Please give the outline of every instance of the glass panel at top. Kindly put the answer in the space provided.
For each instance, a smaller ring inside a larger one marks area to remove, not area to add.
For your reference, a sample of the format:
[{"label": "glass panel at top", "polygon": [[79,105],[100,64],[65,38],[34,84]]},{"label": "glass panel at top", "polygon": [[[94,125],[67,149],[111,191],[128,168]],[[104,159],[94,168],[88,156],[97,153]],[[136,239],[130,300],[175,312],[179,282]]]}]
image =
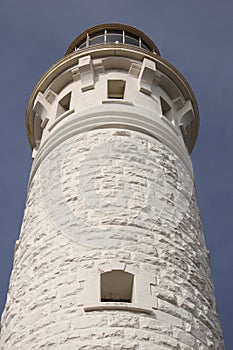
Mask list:
[{"label": "glass panel at top", "polygon": [[141,45],[142,48],[150,51],[150,48],[146,45],[144,41],[143,42],[142,40]]},{"label": "glass panel at top", "polygon": [[82,49],[86,47],[86,41],[82,43],[77,49]]},{"label": "glass panel at top", "polygon": [[104,43],[104,34],[102,34],[102,35],[91,38],[90,37],[89,44],[90,46]]},{"label": "glass panel at top", "polygon": [[125,36],[125,44],[137,46],[139,46],[139,38],[134,38],[130,36]]},{"label": "glass panel at top", "polygon": [[86,40],[78,46],[80,47],[76,48],[76,50],[82,49],[86,47],[95,45],[108,43],[132,45],[137,47],[141,47],[142,48],[150,51],[150,49],[144,41],[142,40],[136,35],[126,31],[125,33],[121,30],[108,29],[108,30],[103,31],[105,30],[100,31],[90,34],[89,39],[89,41],[86,37]]},{"label": "glass panel at top", "polygon": [[121,43],[122,45],[123,41],[123,34],[111,34],[107,33],[106,39],[106,43]]}]

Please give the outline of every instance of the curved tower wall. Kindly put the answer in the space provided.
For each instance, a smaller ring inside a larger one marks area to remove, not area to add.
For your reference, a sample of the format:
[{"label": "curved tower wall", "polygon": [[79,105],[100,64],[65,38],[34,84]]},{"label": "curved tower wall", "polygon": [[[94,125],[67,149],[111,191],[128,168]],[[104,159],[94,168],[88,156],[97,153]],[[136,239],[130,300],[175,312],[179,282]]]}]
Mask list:
[{"label": "curved tower wall", "polygon": [[192,168],[189,155],[195,143],[198,129],[198,112],[195,98],[185,79],[157,53],[151,53],[139,47],[113,44],[93,46],[69,54],[46,72],[34,90],[27,110],[27,127],[34,158],[29,184],[27,202],[20,237],[16,244],[14,264],[6,306],[2,318],[0,350],[43,349],[102,349],[195,350],[224,349],[223,345],[209,266],[208,252],[205,245],[196,199]]}]

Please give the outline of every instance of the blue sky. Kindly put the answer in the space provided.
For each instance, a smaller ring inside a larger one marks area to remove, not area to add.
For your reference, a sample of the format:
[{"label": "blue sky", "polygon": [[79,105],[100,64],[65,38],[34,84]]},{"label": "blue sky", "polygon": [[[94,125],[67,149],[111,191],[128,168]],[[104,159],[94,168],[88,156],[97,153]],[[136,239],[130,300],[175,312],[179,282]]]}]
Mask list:
[{"label": "blue sky", "polygon": [[0,313],[4,306],[10,272],[12,267],[13,247],[18,236],[24,208],[28,179],[31,163],[31,154],[25,130],[25,111],[30,94],[35,84],[43,73],[64,54],[71,41],[81,32],[87,28],[100,23],[109,22],[119,22],[128,24],[136,27],[150,36],[160,49],[162,56],[175,66],[188,80],[196,96],[199,105],[201,122],[199,137],[192,156],[193,165],[196,178],[199,205],[201,212],[207,245],[210,251],[212,271],[221,322],[227,350],[231,350],[233,346],[232,317],[233,273],[232,253],[233,247],[232,222],[233,212],[233,183],[232,179],[233,167],[232,153],[233,139],[233,71],[232,67],[233,57],[233,1],[227,0],[120,0],[116,1],[108,0],[89,1],[71,0],[29,0],[1,0],[0,6],[1,78],[1,101],[0,158],[1,162],[0,183],[1,220],[0,241]]}]

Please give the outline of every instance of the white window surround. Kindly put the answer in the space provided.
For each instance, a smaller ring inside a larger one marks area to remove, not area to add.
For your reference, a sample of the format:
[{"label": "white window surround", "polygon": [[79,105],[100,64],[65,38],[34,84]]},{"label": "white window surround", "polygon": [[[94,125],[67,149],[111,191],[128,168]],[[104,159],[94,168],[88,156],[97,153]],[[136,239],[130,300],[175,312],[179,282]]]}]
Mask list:
[{"label": "white window surround", "polygon": [[[83,290],[78,295],[78,305],[83,308],[84,311],[88,312],[96,310],[113,310],[115,309],[136,311],[140,312],[151,313],[157,308],[157,299],[151,292],[151,286],[156,284],[156,279],[155,274],[151,272],[131,269],[133,268],[122,263],[111,263],[111,265],[107,264],[98,269],[79,270],[78,275],[78,282],[81,282],[84,286]],[[115,270],[125,272],[133,275],[133,283],[132,300],[131,302],[121,301],[101,301],[101,274]]]},{"label": "white window surround", "polygon": [[93,305],[85,305],[83,306],[83,310],[86,312],[96,311],[111,310],[121,310],[137,312],[141,312],[145,313],[150,314],[154,311],[153,310],[152,308],[148,308],[144,306],[141,306],[141,307],[135,304],[131,303],[109,302],[103,302]]}]

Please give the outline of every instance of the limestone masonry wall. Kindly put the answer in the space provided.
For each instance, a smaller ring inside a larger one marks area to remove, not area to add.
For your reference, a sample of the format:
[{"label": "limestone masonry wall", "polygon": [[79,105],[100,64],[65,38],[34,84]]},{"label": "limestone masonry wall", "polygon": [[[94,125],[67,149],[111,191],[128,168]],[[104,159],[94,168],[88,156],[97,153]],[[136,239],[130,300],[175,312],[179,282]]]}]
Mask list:
[{"label": "limestone masonry wall", "polygon": [[[156,139],[138,132],[119,129],[103,129],[85,132],[71,137],[53,148],[38,167],[30,183],[26,208],[19,241],[16,247],[14,265],[6,307],[3,313],[0,346],[0,350],[86,350],[90,349],[113,350],[141,349],[146,350],[222,350],[223,346],[210,273],[208,253],[205,246],[192,177],[185,165],[171,150]],[[122,309],[115,303],[103,303],[100,299],[100,273],[117,269],[127,271],[135,275],[134,296],[132,303],[121,303]]]}]

